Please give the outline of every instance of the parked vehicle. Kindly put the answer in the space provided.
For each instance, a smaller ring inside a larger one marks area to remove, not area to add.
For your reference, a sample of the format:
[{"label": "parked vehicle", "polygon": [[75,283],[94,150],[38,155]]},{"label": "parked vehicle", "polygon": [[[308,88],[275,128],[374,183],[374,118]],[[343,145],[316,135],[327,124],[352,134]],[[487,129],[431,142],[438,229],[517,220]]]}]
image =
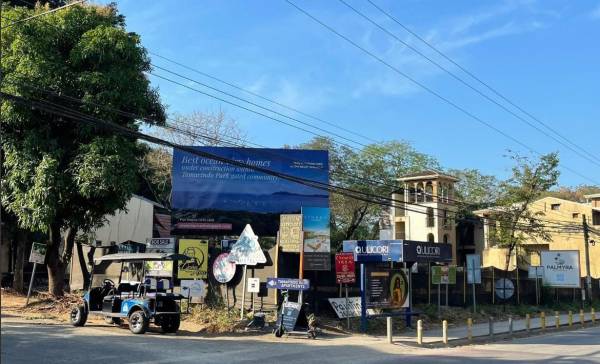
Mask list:
[{"label": "parked vehicle", "polygon": [[[106,322],[120,325],[124,319],[128,320],[131,332],[135,334],[142,334],[146,332],[150,323],[160,327],[164,333],[174,333],[178,331],[182,313],[189,313],[189,296],[174,293],[171,280],[151,277],[146,277],[145,262],[158,261],[170,261],[189,260],[188,256],[172,253],[117,253],[103,256],[94,260],[94,267],[92,268],[91,287],[83,296],[84,303],[71,309],[70,320],[73,326],[84,326],[89,315],[98,315],[104,317]],[[122,263],[117,283],[108,278],[101,279],[101,284],[94,287],[94,271],[97,265],[110,262]],[[122,280],[124,272],[130,273],[124,263],[141,263],[141,278],[139,282]],[[182,303],[186,300],[186,312],[181,311]]]}]

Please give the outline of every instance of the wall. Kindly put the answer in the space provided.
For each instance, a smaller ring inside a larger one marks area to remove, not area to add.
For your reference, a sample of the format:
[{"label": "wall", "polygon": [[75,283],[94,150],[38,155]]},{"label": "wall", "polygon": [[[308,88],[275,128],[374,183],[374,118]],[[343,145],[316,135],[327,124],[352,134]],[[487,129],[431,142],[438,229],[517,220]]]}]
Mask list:
[{"label": "wall", "polygon": [[107,223],[95,231],[95,240],[101,240],[103,245],[109,245],[112,240],[118,244],[128,240],[144,243],[146,239],[152,237],[153,223],[153,214],[154,206],[152,202],[138,196],[134,196],[127,204],[126,209],[118,211],[113,216],[107,215]]}]

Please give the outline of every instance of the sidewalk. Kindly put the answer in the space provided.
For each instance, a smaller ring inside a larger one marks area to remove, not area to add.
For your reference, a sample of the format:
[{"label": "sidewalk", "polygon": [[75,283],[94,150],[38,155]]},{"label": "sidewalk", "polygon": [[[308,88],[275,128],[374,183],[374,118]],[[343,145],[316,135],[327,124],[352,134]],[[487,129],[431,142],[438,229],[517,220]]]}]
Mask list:
[{"label": "sidewalk", "polygon": [[[429,330],[423,330],[423,344],[438,344],[443,342],[442,333],[442,327]],[[448,340],[459,340],[468,338],[468,330],[465,322],[465,326],[451,327],[448,328]],[[490,337],[489,323],[484,323],[475,323],[472,327],[472,334],[473,338],[480,337]],[[417,332],[416,331],[393,336],[393,342],[417,344]],[[494,335],[503,335],[509,333],[509,320],[493,322],[493,331]],[[513,332],[526,331],[526,319],[515,319],[513,322]],[[551,330],[556,328],[556,315],[546,312],[546,329]],[[541,320],[538,314],[536,317],[532,317],[530,321],[530,329],[533,330],[541,329]],[[562,328],[568,326],[568,314],[561,314],[559,317],[559,323]],[[573,312],[573,327],[581,327],[579,312]],[[592,324],[591,319],[592,317],[590,312],[584,313],[584,323],[587,327]]]}]

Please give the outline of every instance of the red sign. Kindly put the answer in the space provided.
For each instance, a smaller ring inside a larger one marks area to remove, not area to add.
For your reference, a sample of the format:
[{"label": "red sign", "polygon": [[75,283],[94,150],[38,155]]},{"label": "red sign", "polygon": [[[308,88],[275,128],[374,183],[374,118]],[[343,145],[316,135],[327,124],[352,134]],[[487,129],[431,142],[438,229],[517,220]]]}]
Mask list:
[{"label": "red sign", "polygon": [[355,271],[354,253],[339,253],[335,255],[336,278],[336,282],[339,284],[352,284],[356,282]]}]

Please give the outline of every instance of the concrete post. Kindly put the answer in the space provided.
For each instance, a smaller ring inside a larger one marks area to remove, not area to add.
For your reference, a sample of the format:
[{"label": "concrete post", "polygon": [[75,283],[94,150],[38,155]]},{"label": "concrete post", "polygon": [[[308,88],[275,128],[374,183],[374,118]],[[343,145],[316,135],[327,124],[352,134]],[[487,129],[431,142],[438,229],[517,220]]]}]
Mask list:
[{"label": "concrete post", "polygon": [[392,317],[388,317],[386,318],[387,326],[387,340],[390,345],[393,342],[392,337]]},{"label": "concrete post", "polygon": [[447,320],[443,320],[442,323],[442,334],[443,342],[444,344],[448,344],[448,324]]},{"label": "concrete post", "polygon": [[585,310],[581,309],[579,314],[579,318],[581,326],[583,327],[585,324],[585,318],[584,311]]},{"label": "concrete post", "polygon": [[540,315],[541,325],[541,329],[544,330],[546,329],[546,318],[545,313],[543,310]]},{"label": "concrete post", "polygon": [[531,328],[531,319],[530,314],[526,314],[526,331],[529,332]]},{"label": "concrete post", "polygon": [[568,325],[570,328],[573,324],[573,313],[570,309],[568,312]]},{"label": "concrete post", "polygon": [[489,334],[490,338],[493,338],[494,334],[493,319],[492,317],[488,317],[489,330]]},{"label": "concrete post", "polygon": [[420,345],[422,345],[423,341],[423,331],[422,320],[418,320],[417,323],[417,343]]},{"label": "concrete post", "polygon": [[508,321],[509,335],[512,339],[513,333],[513,317],[511,316],[509,316]]},{"label": "concrete post", "polygon": [[592,306],[591,311],[591,316],[592,324],[595,324],[596,317],[595,310]]},{"label": "concrete post", "polygon": [[473,338],[473,329],[472,331],[473,322],[472,318],[468,318],[467,321],[467,337],[469,342],[471,342]]},{"label": "concrete post", "polygon": [[558,311],[555,311],[555,327],[558,328],[560,327],[560,316]]}]

